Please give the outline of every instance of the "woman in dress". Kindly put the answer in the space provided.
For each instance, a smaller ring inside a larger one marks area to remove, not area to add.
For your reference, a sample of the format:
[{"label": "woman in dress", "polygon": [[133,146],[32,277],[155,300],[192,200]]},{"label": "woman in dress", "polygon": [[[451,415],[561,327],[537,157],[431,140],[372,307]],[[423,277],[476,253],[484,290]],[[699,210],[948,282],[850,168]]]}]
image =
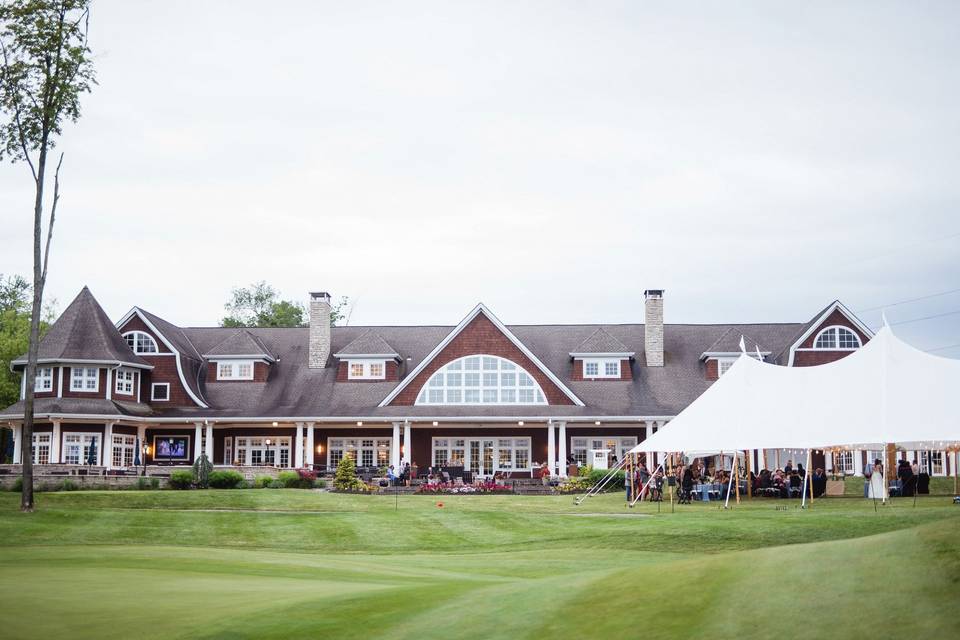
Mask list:
[{"label": "woman in dress", "polygon": [[883,467],[880,459],[876,459],[874,463],[873,470],[871,475],[868,490],[868,498],[885,500],[885,479]]}]

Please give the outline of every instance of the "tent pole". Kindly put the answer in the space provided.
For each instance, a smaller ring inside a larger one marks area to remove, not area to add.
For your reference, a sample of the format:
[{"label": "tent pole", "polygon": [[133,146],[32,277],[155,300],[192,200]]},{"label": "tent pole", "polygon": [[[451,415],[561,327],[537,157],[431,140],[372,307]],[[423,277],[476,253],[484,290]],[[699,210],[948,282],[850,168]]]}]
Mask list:
[{"label": "tent pole", "polygon": [[748,449],[746,457],[746,467],[747,489],[747,495],[748,499],[752,499],[753,495],[752,494],[751,467],[752,456]]},{"label": "tent pole", "polygon": [[629,459],[629,466],[628,470],[629,476],[627,479],[629,490],[627,497],[628,506],[632,506],[633,499],[635,491],[634,482],[635,477],[634,470],[634,454],[632,453],[628,453]]},{"label": "tent pole", "polygon": [[736,502],[739,506],[740,502],[739,481],[740,477],[739,472],[739,466],[736,462],[736,456],[734,459],[734,467],[731,471],[736,473],[735,482],[736,498]]},{"label": "tent pole", "polygon": [[[674,494],[673,487],[669,482],[667,482],[670,495],[671,513],[673,513],[674,507]],[[674,453],[668,454],[669,475],[673,477]]]},{"label": "tent pole", "polygon": [[804,479],[804,483],[809,483],[809,489],[811,507],[815,499],[814,494],[814,490],[812,482],[813,478],[812,463],[812,450],[808,450],[808,464],[805,470],[806,471],[806,475]]},{"label": "tent pole", "polygon": [[[811,454],[812,450],[808,448],[807,460],[806,458],[807,464],[805,468],[805,473],[808,475],[803,479],[802,500],[801,507],[802,509],[806,508],[807,491],[808,485],[807,478],[810,474],[809,470],[809,466],[811,462]],[[812,494],[811,496],[811,503],[812,501]]]},{"label": "tent pole", "polygon": [[[728,490],[724,507],[725,510],[729,507],[730,493],[731,495],[733,476],[733,469],[731,469],[730,477],[728,483]],[[736,464],[737,455],[734,449],[732,464],[732,466]]]}]

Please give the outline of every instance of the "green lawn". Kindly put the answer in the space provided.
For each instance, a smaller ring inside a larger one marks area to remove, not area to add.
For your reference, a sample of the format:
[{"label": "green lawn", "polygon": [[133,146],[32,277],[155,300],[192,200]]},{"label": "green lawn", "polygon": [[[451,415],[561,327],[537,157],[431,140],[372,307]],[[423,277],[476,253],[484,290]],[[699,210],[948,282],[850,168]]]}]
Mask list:
[{"label": "green lawn", "polygon": [[0,590],[7,613],[0,624],[0,637],[292,638],[309,637],[469,638],[616,637],[676,638],[732,632],[739,638],[818,636],[894,627],[951,636],[957,629],[953,617],[960,592],[960,509],[943,497],[897,500],[875,512],[872,502],[850,499],[817,500],[811,510],[799,511],[795,502],[757,500],[724,512],[714,503],[671,508],[646,505],[626,510],[618,493],[574,505],[572,497],[460,496],[400,496],[398,510],[393,496],[340,495],[294,490],[39,493],[36,514],[17,512],[18,494],[0,493]]}]

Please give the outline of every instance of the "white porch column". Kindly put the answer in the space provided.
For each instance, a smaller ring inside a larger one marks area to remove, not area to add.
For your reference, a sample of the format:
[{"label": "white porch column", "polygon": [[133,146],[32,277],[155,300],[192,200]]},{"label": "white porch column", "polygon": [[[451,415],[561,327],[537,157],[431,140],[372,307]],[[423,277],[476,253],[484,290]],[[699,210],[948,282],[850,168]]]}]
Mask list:
[{"label": "white porch column", "polygon": [[393,425],[392,442],[391,447],[390,464],[394,467],[395,471],[399,469],[400,459],[400,422],[394,422]]},{"label": "white porch column", "polygon": [[412,464],[412,430],[410,422],[408,421],[404,423],[404,434],[403,439],[404,453],[402,461],[403,463]]},{"label": "white porch column", "polygon": [[14,446],[12,462],[15,464],[22,464],[22,424],[16,424],[12,426]]},{"label": "white porch column", "polygon": [[548,433],[548,450],[547,454],[548,458],[547,462],[551,475],[556,475],[556,452],[555,431],[553,421],[548,421],[547,425]]},{"label": "white porch column", "polygon": [[214,460],[214,447],[213,424],[211,423],[207,423],[205,431],[205,439],[206,437],[204,452],[209,462],[212,464]]},{"label": "white porch column", "polygon": [[305,466],[312,468],[315,463],[314,425],[314,422],[307,422],[306,425]]},{"label": "white porch column", "polygon": [[50,463],[59,463],[61,460],[60,456],[61,446],[61,422],[57,420],[52,421],[53,426],[53,430],[51,438],[50,453]]},{"label": "white porch column", "polygon": [[112,469],[113,433],[113,428],[115,423],[109,422],[105,424],[104,436],[101,448],[101,458],[102,464],[107,470]]},{"label": "white porch column", "polygon": [[294,460],[295,468],[299,469],[304,466],[304,455],[303,432],[303,423],[297,421],[294,444]]},{"label": "white porch column", "polygon": [[568,455],[567,450],[566,422],[559,422],[559,474],[562,478],[567,476],[567,459]]},{"label": "white porch column", "polygon": [[203,424],[200,422],[195,422],[194,448],[194,453],[193,458],[195,462],[200,456],[202,452],[202,436]]}]

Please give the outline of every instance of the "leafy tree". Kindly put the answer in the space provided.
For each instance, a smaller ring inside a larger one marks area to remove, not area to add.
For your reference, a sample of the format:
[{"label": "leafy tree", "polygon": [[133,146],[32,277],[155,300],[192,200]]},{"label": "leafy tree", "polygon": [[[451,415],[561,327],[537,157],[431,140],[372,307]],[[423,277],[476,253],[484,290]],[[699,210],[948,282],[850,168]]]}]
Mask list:
[{"label": "leafy tree", "polygon": [[344,455],[338,464],[333,481],[334,488],[340,490],[352,490],[356,491],[365,489],[366,485],[356,476],[356,466],[352,456],[348,455]]},{"label": "leafy tree", "polygon": [[203,489],[209,488],[210,482],[210,475],[213,470],[213,465],[204,452],[197,459],[193,465],[193,475],[194,483],[198,488]]},{"label": "leafy tree", "polygon": [[[280,299],[278,291],[263,280],[246,287],[232,289],[231,298],[225,305],[228,315],[221,320],[221,327],[293,327],[308,326],[308,314],[304,305],[296,301]],[[331,311],[331,323],[335,325],[345,319],[348,298],[343,296]]]},{"label": "leafy tree", "polygon": [[[33,293],[31,306],[28,360],[24,376],[31,381],[35,376],[43,296],[53,229],[59,198],[59,175],[63,160],[61,152],[53,177],[53,189],[45,245],[41,254],[48,157],[61,133],[65,120],[76,122],[80,116],[80,96],[91,90],[95,78],[88,45],[89,0],[7,0],[0,5],[0,52],[4,61],[0,73],[0,113],[8,119],[0,125],[0,156],[28,164],[34,184]],[[22,471],[24,486],[21,496],[21,511],[32,511],[34,507],[32,461],[29,453],[32,440],[34,399],[33,384],[27,384],[22,435],[25,444]]]}]

